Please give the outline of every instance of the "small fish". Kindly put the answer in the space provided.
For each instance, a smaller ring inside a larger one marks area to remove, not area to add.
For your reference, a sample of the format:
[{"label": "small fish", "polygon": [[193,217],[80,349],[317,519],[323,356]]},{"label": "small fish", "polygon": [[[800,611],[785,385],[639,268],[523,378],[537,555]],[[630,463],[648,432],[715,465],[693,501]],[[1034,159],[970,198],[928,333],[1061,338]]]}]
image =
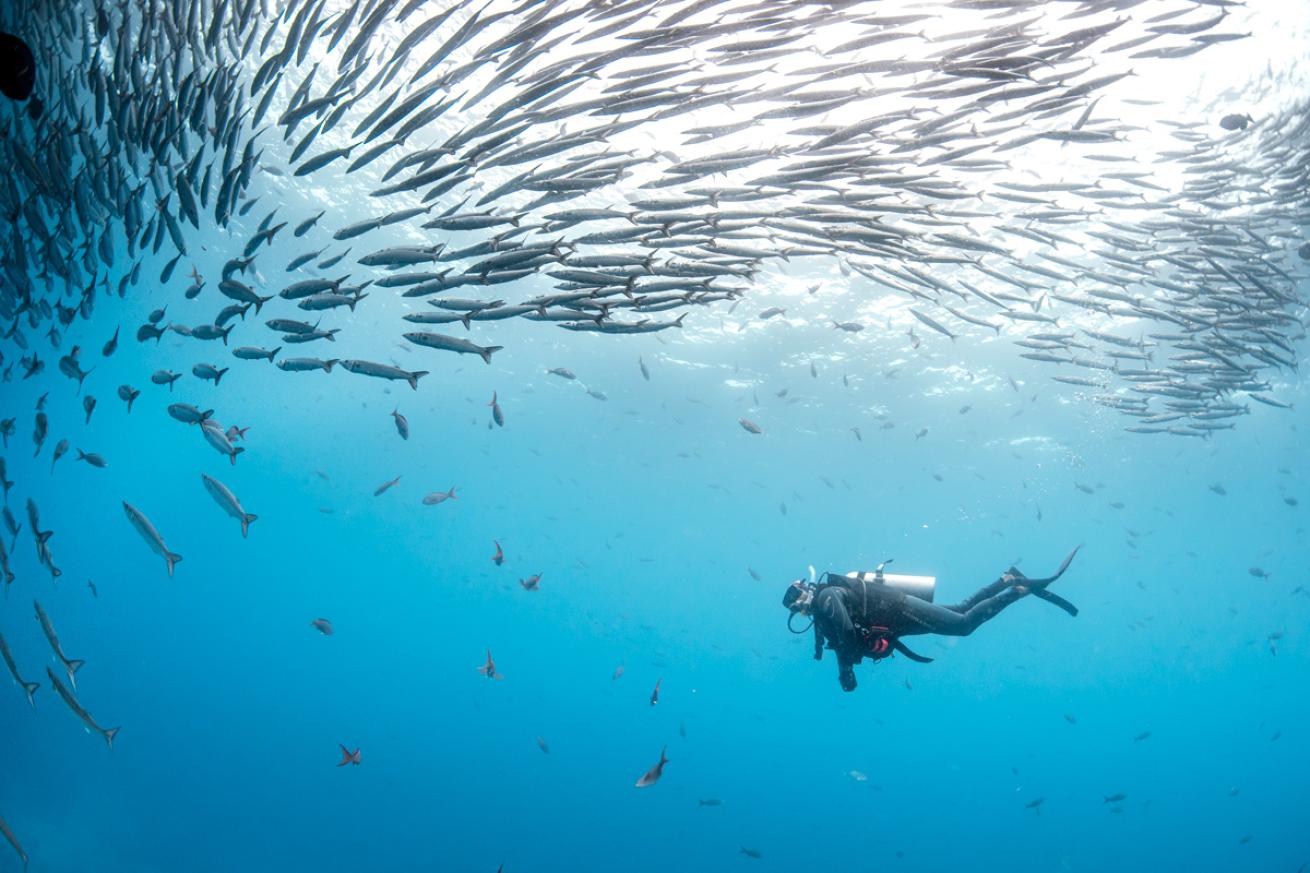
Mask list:
[{"label": "small fish", "polygon": [[851,431],[854,435],[858,441],[862,442],[862,434],[858,426],[855,426],[850,428]]},{"label": "small fish", "polygon": [[85,414],[85,424],[89,424],[93,412],[97,404],[96,398],[88,393],[83,399],[82,403]]},{"label": "small fish", "polygon": [[553,368],[546,371],[549,374],[558,376],[567,380],[575,380],[577,377],[572,371],[566,368],[559,367],[557,368]]},{"label": "small fish", "polygon": [[391,413],[393,417],[395,426],[398,433],[404,440],[408,440],[410,432],[409,424],[406,417],[398,412],[398,408]]},{"label": "small fish", "polygon": [[24,681],[20,675],[5,638],[0,634],[0,655],[8,667],[14,679],[23,689],[31,706],[35,709],[34,694],[40,688],[39,683]]},{"label": "small fish", "polygon": [[446,492],[432,492],[425,496],[422,500],[423,505],[438,505],[450,499],[456,499],[455,486],[453,486]]},{"label": "small fish", "polygon": [[786,309],[778,307],[770,307],[759,313],[758,316],[761,320],[766,320],[786,313]]},{"label": "small fish", "polygon": [[50,679],[55,690],[74,713],[87,727],[103,736],[110,750],[112,751],[114,738],[121,728],[102,729],[92,717],[63,685],[51,669],[46,667],[47,675]]},{"label": "small fish", "polygon": [[539,591],[540,573],[531,575],[525,579],[520,579],[519,583],[524,590],[529,591]]},{"label": "small fish", "polygon": [[643,359],[639,357],[639,368],[644,380],[649,381],[650,379],[650,374],[648,368]]},{"label": "small fish", "polygon": [[488,679],[503,680],[504,676],[498,672],[490,651],[488,648],[486,661],[484,665],[478,667],[477,670]]},{"label": "small fish", "polygon": [[916,441],[927,435],[929,429],[925,427],[918,431],[915,435],[915,439]]},{"label": "small fish", "polygon": [[87,585],[93,596],[93,597],[98,599],[98,590],[93,581],[88,579]]},{"label": "small fish", "polygon": [[107,467],[107,462],[100,454],[93,452],[85,452],[81,449],[77,449],[77,461],[83,461],[92,466],[98,468],[103,468]]},{"label": "small fish", "polygon": [[398,476],[393,479],[386,482],[377,487],[373,493],[374,498],[375,497],[379,496],[397,484],[400,480],[402,476]]},{"label": "small fish", "polygon": [[28,867],[29,859],[18,840],[16,836],[4,820],[0,817],[0,831],[15,850],[23,864],[25,872]]},{"label": "small fish", "polygon": [[151,549],[165,559],[169,578],[173,576],[175,564],[182,560],[182,556],[168,550],[160,534],[146,516],[124,500],[122,504],[130,522]]},{"label": "small fish", "polygon": [[719,807],[723,805],[721,800],[717,798],[707,798],[698,800],[698,807]]},{"label": "small fish", "polygon": [[113,335],[104,345],[102,349],[102,355],[107,358],[113,355],[117,349],[120,330],[121,326],[115,328],[115,331]]},{"label": "small fish", "polygon": [[502,548],[498,541],[493,540],[496,550],[491,558],[492,562],[499,566],[503,565],[504,559],[504,553]]},{"label": "small fish", "polygon": [[1034,810],[1040,812],[1040,808],[1045,801],[1045,797],[1039,797],[1025,804],[1025,808]]},{"label": "small fish", "polygon": [[536,740],[536,744],[543,753],[549,755],[550,751],[549,745],[543,737],[537,735]]},{"label": "small fish", "polygon": [[1141,733],[1134,737],[1133,742],[1139,742],[1144,741],[1148,739],[1152,736],[1152,732],[1148,730]]},{"label": "small fish", "polygon": [[846,774],[854,781],[862,783],[868,781],[868,776],[861,771],[852,769]]},{"label": "small fish", "polygon": [[739,421],[740,426],[749,433],[754,434],[762,434],[763,432],[761,428],[756,424],[754,422],[744,418],[740,418]]},{"label": "small fish", "polygon": [[1074,725],[1078,723],[1076,717],[1071,714],[1066,713],[1063,717],[1069,724]]},{"label": "small fish", "polygon": [[319,631],[321,635],[329,636],[334,634],[334,630],[330,621],[325,618],[318,618],[311,621],[310,625]]},{"label": "small fish", "polygon": [[1271,578],[1271,574],[1259,567],[1253,566],[1248,569],[1248,573],[1253,577],[1257,578],[1266,579]]},{"label": "small fish", "polygon": [[361,753],[358,747],[352,752],[348,750],[346,746],[339,744],[342,755],[342,760],[335,766],[342,767],[349,765],[359,766],[361,763]]},{"label": "small fish", "polygon": [[117,392],[118,396],[127,403],[127,412],[130,414],[133,402],[140,394],[140,390],[136,389],[129,385],[123,384],[118,387]]},{"label": "small fish", "polygon": [[745,847],[740,847],[740,853],[748,857],[749,858],[758,860],[763,858],[763,854],[758,850]]},{"label": "small fish", "polygon": [[60,440],[56,446],[52,455],[51,468],[52,473],[56,462],[66,454],[70,446],[69,440],[65,438]]},{"label": "small fish", "polygon": [[662,681],[662,676],[656,683],[649,699],[649,703],[652,707],[658,704],[659,700],[659,693]]},{"label": "small fish", "polygon": [[1215,483],[1208,486],[1210,491],[1220,496],[1226,496],[1227,492],[1223,485],[1219,483]]},{"label": "small fish", "polygon": [[1127,795],[1124,793],[1116,793],[1103,797],[1103,804],[1118,803],[1126,799]]},{"label": "small fish", "polygon": [[625,668],[623,665],[619,665],[612,673],[612,681],[618,679],[623,676],[625,672]]},{"label": "small fish", "polygon": [[492,409],[492,417],[497,426],[504,427],[504,416],[503,411],[497,400],[497,393],[493,391],[493,397],[487,405]]},{"label": "small fish", "polygon": [[667,748],[663,748],[661,752],[659,761],[653,766],[636,781],[635,787],[639,788],[643,788],[652,786],[659,781],[662,776],[664,766],[669,762],[665,753]]},{"label": "small fish", "polygon": [[243,538],[247,537],[249,524],[256,520],[259,516],[245,511],[239,500],[227,486],[215,479],[205,474],[201,474],[202,481],[205,488],[218,505],[230,516],[239,521]]},{"label": "small fish", "polygon": [[763,581],[760,575],[750,567],[748,566],[747,570],[752,579],[756,581]]}]

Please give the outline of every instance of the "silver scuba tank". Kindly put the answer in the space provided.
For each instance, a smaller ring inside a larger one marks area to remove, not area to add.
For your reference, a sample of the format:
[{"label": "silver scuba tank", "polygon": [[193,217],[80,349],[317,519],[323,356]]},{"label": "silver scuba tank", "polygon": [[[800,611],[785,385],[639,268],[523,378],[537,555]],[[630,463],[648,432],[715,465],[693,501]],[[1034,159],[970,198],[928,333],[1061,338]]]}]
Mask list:
[{"label": "silver scuba tank", "polygon": [[879,571],[853,571],[845,574],[846,578],[862,581],[868,584],[882,584],[931,603],[934,599],[936,576],[931,576],[885,573]]}]

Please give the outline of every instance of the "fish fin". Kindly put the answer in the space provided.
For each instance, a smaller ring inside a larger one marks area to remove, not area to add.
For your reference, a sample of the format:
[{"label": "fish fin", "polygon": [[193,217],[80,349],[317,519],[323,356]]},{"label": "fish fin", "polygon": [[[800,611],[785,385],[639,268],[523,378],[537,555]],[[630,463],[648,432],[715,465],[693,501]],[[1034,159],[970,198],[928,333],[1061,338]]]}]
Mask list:
[{"label": "fish fin", "polygon": [[170,579],[173,575],[175,563],[182,561],[182,556],[176,553],[166,552],[165,558],[167,563],[167,569]]},{"label": "fish fin", "polygon": [[104,731],[104,737],[111,752],[113,749],[113,742],[117,734],[121,729],[121,727],[113,727],[115,728],[108,729]]},{"label": "fish fin", "polygon": [[255,311],[256,315],[258,315],[261,309],[263,304],[271,300],[273,300],[276,295],[271,295],[267,297],[258,297],[256,294],[256,301],[254,301]]},{"label": "fish fin", "polygon": [[270,351],[268,357],[269,362],[272,363],[275,357],[280,351],[282,347],[277,347]]},{"label": "fish fin", "polygon": [[214,381],[217,387],[223,375],[231,369],[229,368],[221,368],[223,369],[217,370],[217,374]]},{"label": "fish fin", "polygon": [[232,452],[229,456],[230,464],[234,466],[236,461],[236,456],[246,450],[242,447],[235,447]]},{"label": "fish fin", "polygon": [[352,762],[352,756],[348,749],[343,745],[339,744],[342,754],[342,760],[338,763],[337,767],[343,767]]},{"label": "fish fin", "polygon": [[30,683],[24,683],[23,687],[30,705],[35,709],[34,694],[40,687],[39,683],[32,682]]},{"label": "fish fin", "polygon": [[335,364],[339,363],[339,359],[330,359],[325,362],[325,372],[330,373],[332,368]]},{"label": "fish fin", "polygon": [[257,520],[258,516],[254,514],[246,513],[241,520],[241,525],[243,538],[247,536],[249,524]]},{"label": "fish fin", "polygon": [[491,357],[494,352],[501,350],[505,347],[501,346],[493,346],[484,347],[479,353],[483,359],[487,364],[491,364]]},{"label": "fish fin", "polygon": [[72,659],[65,662],[65,667],[71,681],[75,673],[84,665],[85,661],[81,659]]},{"label": "fish fin", "polygon": [[413,390],[417,391],[418,387],[418,381],[422,376],[427,375],[430,371],[414,371],[409,376],[408,380],[410,385]]}]

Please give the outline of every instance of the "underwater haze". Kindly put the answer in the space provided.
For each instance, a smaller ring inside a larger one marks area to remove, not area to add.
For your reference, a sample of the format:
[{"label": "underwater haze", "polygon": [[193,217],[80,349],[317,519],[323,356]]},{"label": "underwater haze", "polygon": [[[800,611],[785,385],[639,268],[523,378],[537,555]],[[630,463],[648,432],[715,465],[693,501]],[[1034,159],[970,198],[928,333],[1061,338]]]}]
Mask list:
[{"label": "underwater haze", "polygon": [[[513,0],[135,0],[57,3],[13,0],[0,8],[0,28],[32,49],[34,76],[7,39],[0,127],[0,414],[5,512],[0,701],[0,873],[709,870],[1274,871],[1310,870],[1310,536],[1309,390],[1299,366],[1310,316],[1310,3],[1144,0],[866,2]],[[1046,578],[1078,551],[1050,591],[1077,609],[1025,596],[967,636],[909,635],[907,645],[932,663],[866,654],[845,692],[833,650],[817,662],[809,622],[781,607],[790,582],[876,569],[936,577],[936,603],[956,603],[1013,569]]]}]

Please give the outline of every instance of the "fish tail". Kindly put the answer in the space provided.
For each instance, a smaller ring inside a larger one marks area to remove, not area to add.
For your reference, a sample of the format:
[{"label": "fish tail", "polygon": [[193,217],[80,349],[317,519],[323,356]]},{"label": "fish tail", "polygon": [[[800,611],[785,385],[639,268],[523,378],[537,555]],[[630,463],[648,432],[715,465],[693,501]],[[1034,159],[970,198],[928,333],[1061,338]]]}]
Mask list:
[{"label": "fish tail", "polygon": [[[232,330],[234,326],[229,326],[226,330],[222,332],[221,337],[224,346],[227,346],[228,342],[228,337]],[[217,385],[217,379],[216,382]]]},{"label": "fish tail", "polygon": [[479,352],[483,359],[487,364],[491,364],[491,355],[495,352],[503,349],[503,346],[489,346],[484,348]]},{"label": "fish tail", "polygon": [[247,536],[249,524],[257,520],[258,516],[255,514],[245,513],[241,521],[241,525],[243,538]]},{"label": "fish tail", "polygon": [[72,659],[65,662],[65,667],[71,681],[75,673],[84,665],[85,661],[82,659]]},{"label": "fish tail", "polygon": [[113,741],[117,734],[122,729],[119,727],[113,727],[115,728],[108,729],[104,731],[104,737],[111,752],[113,749]]},{"label": "fish tail", "polygon": [[23,687],[30,705],[35,709],[34,694],[40,687],[39,683],[32,682],[28,683],[23,683]]},{"label": "fish tail", "polygon": [[258,315],[261,309],[263,304],[271,300],[273,300],[276,295],[272,295],[265,297],[258,297],[256,294],[256,300],[254,303],[256,315]]},{"label": "fish tail", "polygon": [[422,376],[427,375],[430,371],[415,371],[409,375],[408,380],[412,389],[416,391],[418,388],[418,381]]},{"label": "fish tail", "polygon": [[277,347],[270,351],[268,355],[268,359],[271,364],[275,357],[280,351],[282,347]]},{"label": "fish tail", "polygon": [[332,368],[335,364],[339,363],[339,359],[330,359],[325,362],[325,372],[330,373]]},{"label": "fish tail", "polygon": [[230,460],[230,464],[234,466],[236,461],[236,456],[246,450],[242,447],[235,447],[232,452],[229,456]]},{"label": "fish tail", "polygon": [[165,556],[168,574],[170,578],[173,576],[175,564],[182,560],[182,555],[170,552],[166,552]]},{"label": "fish tail", "polygon": [[229,371],[230,368],[224,368],[219,370],[218,369],[215,379],[215,386],[218,386],[219,382],[224,374]]}]

